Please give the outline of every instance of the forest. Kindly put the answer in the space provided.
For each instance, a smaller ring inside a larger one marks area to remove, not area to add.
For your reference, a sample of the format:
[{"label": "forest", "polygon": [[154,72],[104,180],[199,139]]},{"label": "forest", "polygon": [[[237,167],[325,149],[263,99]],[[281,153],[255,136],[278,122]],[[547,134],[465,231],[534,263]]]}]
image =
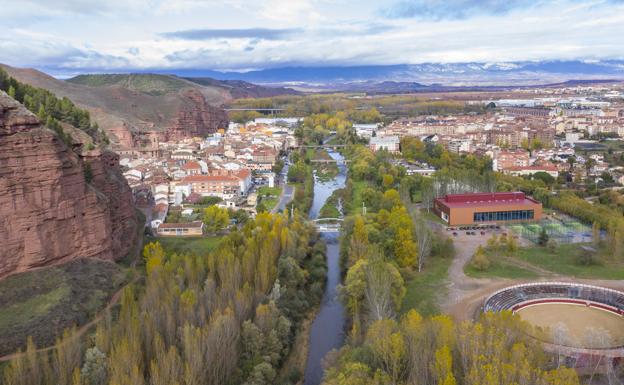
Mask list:
[{"label": "forest", "polygon": [[296,382],[302,374],[295,371],[282,374],[281,364],[292,347],[294,333],[305,315],[321,299],[325,274],[325,247],[312,228],[296,213],[290,219],[288,213],[277,215],[262,213],[239,229],[229,234],[214,252],[202,256],[168,255],[158,243],[149,243],[144,250],[146,276],[144,282],[125,289],[119,309],[99,323],[94,333],[83,339],[70,329],[57,341],[56,348],[38,353],[31,339],[25,352],[9,362],[4,371],[2,384],[13,385],[102,385],[151,384],[155,385],[288,384]]},{"label": "forest", "polygon": [[2,69],[0,69],[0,90],[4,91],[13,98],[24,105],[27,109],[36,114],[42,123],[57,132],[60,138],[68,144],[72,144],[72,139],[69,133],[64,131],[61,123],[65,123],[73,126],[87,133],[96,143],[108,141],[105,133],[99,129],[97,123],[91,123],[89,112],[83,109],[78,108],[74,103],[67,98],[59,98],[49,91],[44,89],[35,87],[22,83],[11,77]]}]

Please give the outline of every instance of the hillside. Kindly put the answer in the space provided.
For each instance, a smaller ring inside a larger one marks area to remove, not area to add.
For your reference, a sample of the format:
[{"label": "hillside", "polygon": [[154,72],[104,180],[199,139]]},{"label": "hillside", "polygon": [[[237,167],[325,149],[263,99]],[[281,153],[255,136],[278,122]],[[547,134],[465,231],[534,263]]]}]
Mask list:
[{"label": "hillside", "polygon": [[[205,135],[211,133],[227,124],[227,117],[220,105],[231,98],[227,90],[216,87],[203,87],[187,81],[164,75],[123,75],[117,78],[106,75],[100,80],[101,75],[91,75],[80,80],[94,85],[88,85],[56,79],[44,73],[31,69],[21,69],[5,66],[0,66],[11,76],[24,83],[49,90],[60,97],[66,97],[90,112],[92,119],[108,134],[115,148],[143,147],[156,137],[160,140],[175,139],[192,136]],[[122,81],[125,77],[130,81]]]},{"label": "hillside", "polygon": [[242,98],[297,93],[291,89],[262,87],[247,82],[229,81],[218,81],[206,78],[189,80],[170,75],[142,74],[125,74],[81,75],[65,81],[57,79],[37,70],[16,68],[4,65],[0,65],[10,76],[21,82],[48,90],[60,97],[66,97],[89,112],[93,121],[108,134],[114,148],[134,148],[148,146],[153,139],[167,140],[206,135],[226,126],[228,121],[226,113],[220,106],[236,98]]},{"label": "hillside", "polygon": [[115,260],[127,255],[134,245],[137,226],[137,218],[133,206],[132,193],[119,168],[118,156],[114,153],[97,149],[75,152],[68,146],[60,135],[42,124],[36,116],[4,92],[0,91],[0,278],[12,274],[80,258],[95,258],[107,260]]},{"label": "hillside", "polygon": [[189,77],[184,79],[203,86],[216,86],[225,88],[229,90],[230,94],[234,99],[270,97],[282,95],[300,95],[301,93],[291,88],[281,87],[267,87],[239,80],[219,80],[207,77]]}]

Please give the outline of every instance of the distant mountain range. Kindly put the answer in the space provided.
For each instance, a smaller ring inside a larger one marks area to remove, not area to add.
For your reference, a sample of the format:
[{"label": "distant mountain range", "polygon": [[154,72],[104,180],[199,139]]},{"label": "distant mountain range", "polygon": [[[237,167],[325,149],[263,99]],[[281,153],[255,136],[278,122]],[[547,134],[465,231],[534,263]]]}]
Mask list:
[{"label": "distant mountain range", "polygon": [[377,83],[389,81],[403,83],[419,83],[425,85],[461,86],[524,85],[532,85],[564,82],[570,80],[624,79],[624,60],[583,61],[573,60],[569,61],[541,61],[482,63],[459,63],[443,64],[429,63],[410,65],[380,65],[333,67],[293,67],[275,68],[244,72],[226,72],[198,69],[156,70],[151,72],[174,74],[186,78],[208,77],[220,80],[241,80],[255,83],[321,89],[325,88],[334,89],[340,84],[345,85],[350,84],[350,88],[355,89],[360,82]]}]

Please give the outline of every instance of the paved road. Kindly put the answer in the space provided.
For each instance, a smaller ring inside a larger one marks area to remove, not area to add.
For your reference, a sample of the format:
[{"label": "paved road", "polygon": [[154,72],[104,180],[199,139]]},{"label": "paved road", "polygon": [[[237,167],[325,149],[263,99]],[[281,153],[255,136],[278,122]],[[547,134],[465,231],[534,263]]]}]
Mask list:
[{"label": "paved road", "polygon": [[287,205],[291,202],[294,196],[294,187],[290,185],[287,184],[283,186],[281,195],[278,203],[271,211],[272,213],[276,213],[280,211],[285,209]]}]

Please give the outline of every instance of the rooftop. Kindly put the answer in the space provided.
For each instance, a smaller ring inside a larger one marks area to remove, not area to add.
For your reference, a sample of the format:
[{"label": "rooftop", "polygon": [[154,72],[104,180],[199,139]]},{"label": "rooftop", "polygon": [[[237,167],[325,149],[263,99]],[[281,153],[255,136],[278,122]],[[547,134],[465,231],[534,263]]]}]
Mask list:
[{"label": "rooftop", "polygon": [[435,199],[447,207],[455,208],[477,206],[498,206],[504,204],[512,204],[516,205],[520,204],[533,205],[540,203],[531,198],[525,196],[524,192],[498,192],[496,193],[480,193],[458,194],[448,194],[443,197]]},{"label": "rooftop", "polygon": [[171,229],[180,228],[201,228],[204,224],[200,221],[194,221],[196,222],[180,223],[164,223],[160,224],[159,228],[167,228]]}]

